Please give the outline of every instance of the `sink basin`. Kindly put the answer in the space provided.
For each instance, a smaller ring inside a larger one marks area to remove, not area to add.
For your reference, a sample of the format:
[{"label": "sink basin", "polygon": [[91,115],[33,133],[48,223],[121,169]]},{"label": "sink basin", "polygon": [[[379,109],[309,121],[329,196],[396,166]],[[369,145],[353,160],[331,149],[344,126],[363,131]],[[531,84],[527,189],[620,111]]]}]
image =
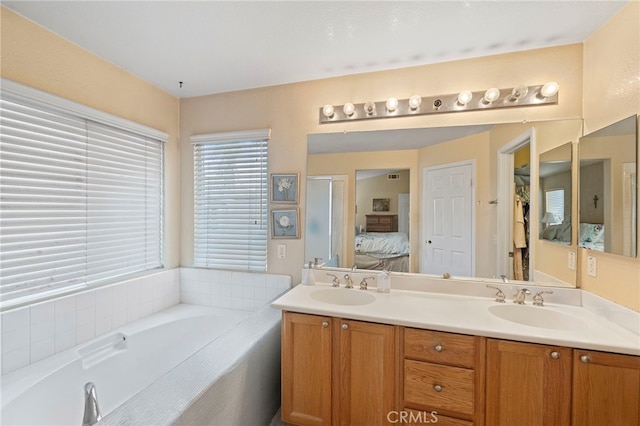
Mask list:
[{"label": "sink basin", "polygon": [[533,327],[562,330],[572,328],[577,322],[576,318],[566,314],[543,307],[539,307],[522,305],[495,305],[488,308],[491,314],[505,320]]},{"label": "sink basin", "polygon": [[356,289],[331,288],[314,291],[310,296],[314,299],[325,303],[341,305],[364,305],[369,304],[375,301],[375,296],[367,292]]}]

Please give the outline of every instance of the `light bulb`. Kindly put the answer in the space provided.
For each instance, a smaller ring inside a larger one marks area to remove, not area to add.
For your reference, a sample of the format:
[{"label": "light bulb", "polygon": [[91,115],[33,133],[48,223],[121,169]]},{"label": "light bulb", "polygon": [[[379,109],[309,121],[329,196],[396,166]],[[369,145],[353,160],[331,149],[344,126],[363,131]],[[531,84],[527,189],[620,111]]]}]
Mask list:
[{"label": "light bulb", "polygon": [[553,96],[558,93],[559,89],[559,84],[556,82],[546,82],[548,83],[544,84],[540,91],[540,95],[544,98],[548,98]]},{"label": "light bulb", "polygon": [[374,114],[376,110],[375,103],[369,101],[364,104],[364,110],[367,115],[372,115]]},{"label": "light bulb", "polygon": [[473,95],[471,91],[466,90],[459,93],[458,98],[457,100],[460,105],[464,106],[468,104],[472,99]]},{"label": "light bulb", "polygon": [[516,101],[525,97],[528,93],[528,87],[524,85],[521,85],[514,88],[513,88],[510,99],[512,101]]},{"label": "light bulb", "polygon": [[394,97],[390,97],[386,102],[386,108],[388,112],[393,112],[397,109],[398,105],[398,100]]},{"label": "light bulb", "polygon": [[418,109],[420,106],[422,102],[422,98],[420,96],[416,95],[409,97],[409,103],[410,109],[414,111]]},{"label": "light bulb", "polygon": [[496,101],[500,96],[500,90],[496,88],[491,88],[486,91],[482,101],[486,104],[490,104]]},{"label": "light bulb", "polygon": [[355,110],[355,107],[353,103],[346,103],[345,105],[344,103],[343,110],[344,114],[348,117],[350,117],[354,114]]},{"label": "light bulb", "polygon": [[334,115],[334,107],[331,105],[325,105],[323,108],[323,115],[328,118],[332,118]]}]

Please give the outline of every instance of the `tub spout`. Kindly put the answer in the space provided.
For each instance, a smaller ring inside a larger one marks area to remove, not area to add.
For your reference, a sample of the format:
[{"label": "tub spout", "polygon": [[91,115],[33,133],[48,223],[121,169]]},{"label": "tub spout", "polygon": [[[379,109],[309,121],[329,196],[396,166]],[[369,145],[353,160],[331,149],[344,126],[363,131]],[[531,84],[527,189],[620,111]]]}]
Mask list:
[{"label": "tub spout", "polygon": [[98,405],[97,394],[95,386],[93,382],[86,383],[84,388],[85,392],[85,399],[83,421],[82,426],[92,426],[103,418],[102,417]]}]

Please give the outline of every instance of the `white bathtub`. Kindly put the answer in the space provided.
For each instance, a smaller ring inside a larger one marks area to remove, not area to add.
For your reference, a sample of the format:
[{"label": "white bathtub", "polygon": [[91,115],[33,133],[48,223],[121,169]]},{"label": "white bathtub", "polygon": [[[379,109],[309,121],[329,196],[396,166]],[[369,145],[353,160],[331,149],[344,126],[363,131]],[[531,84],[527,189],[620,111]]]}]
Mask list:
[{"label": "white bathtub", "polygon": [[[2,377],[2,400],[1,425],[81,425],[84,405],[83,394],[84,383],[91,381],[96,385],[99,407],[104,418],[100,424],[165,424],[194,421],[200,424],[244,424],[242,418],[234,419],[225,414],[225,419],[218,419],[199,408],[202,398],[210,394],[210,389],[215,389],[217,380],[234,374],[233,369],[242,368],[241,357],[250,357],[257,347],[269,351],[268,359],[277,360],[279,352],[272,342],[278,343],[275,331],[279,331],[279,317],[268,308],[254,313],[244,311],[180,304],[141,320]],[[257,414],[262,419],[274,413],[280,400],[268,400],[254,403],[265,407],[266,412]],[[239,339],[244,351],[233,351],[233,360],[225,354],[226,341]],[[265,334],[271,342],[266,347],[263,341]],[[246,339],[240,336],[245,332],[249,335]],[[242,394],[235,398],[246,399]]]}]

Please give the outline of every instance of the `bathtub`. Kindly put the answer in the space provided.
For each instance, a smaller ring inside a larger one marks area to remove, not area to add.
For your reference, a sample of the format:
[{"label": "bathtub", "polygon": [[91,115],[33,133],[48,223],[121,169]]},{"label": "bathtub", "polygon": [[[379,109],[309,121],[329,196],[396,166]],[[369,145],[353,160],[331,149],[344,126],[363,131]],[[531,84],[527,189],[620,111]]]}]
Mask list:
[{"label": "bathtub", "polygon": [[[82,425],[84,404],[83,391],[85,382],[94,382],[103,419],[99,424],[157,425],[162,424],[222,424],[226,425],[267,424],[279,406],[279,313],[268,306],[254,312],[181,304],[150,316],[2,377],[2,407],[0,420],[3,425]],[[249,403],[252,408],[234,411],[234,407]],[[255,392],[254,384],[266,392]],[[256,378],[253,383],[245,382]]]}]

